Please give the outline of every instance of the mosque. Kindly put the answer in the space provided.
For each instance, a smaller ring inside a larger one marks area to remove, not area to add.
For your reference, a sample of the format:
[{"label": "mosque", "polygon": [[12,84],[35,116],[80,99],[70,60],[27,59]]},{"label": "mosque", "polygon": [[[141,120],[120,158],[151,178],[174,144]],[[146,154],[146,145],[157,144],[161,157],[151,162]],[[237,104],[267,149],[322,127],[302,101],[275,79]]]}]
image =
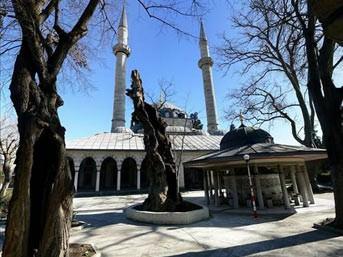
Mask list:
[{"label": "mosque", "polygon": [[[288,209],[292,204],[299,205],[301,201],[304,208],[314,203],[313,194],[309,176],[312,171],[308,171],[306,162],[327,159],[326,150],[295,146],[276,144],[272,136],[262,129],[244,126],[241,116],[241,125],[237,128],[231,127],[230,131],[225,134],[218,129],[215,94],[212,73],[213,60],[210,56],[208,44],[203,24],[201,22],[199,39],[200,57],[198,65],[202,72],[207,120],[207,131],[203,131],[201,122],[197,118],[197,114],[189,114],[171,103],[166,102],[157,107],[161,117],[166,121],[167,125],[166,131],[169,136],[177,165],[178,181],[180,189],[204,189],[204,195],[208,204],[212,203],[218,205],[224,202],[236,208],[253,204],[250,194],[256,193],[256,205],[261,209],[275,205],[283,205]],[[125,127],[126,79],[127,81],[126,65],[127,59],[130,55],[130,49],[128,45],[128,29],[127,16],[124,8],[122,12],[118,30],[118,43],[112,48],[116,58],[114,102],[111,132],[100,133],[86,138],[71,141],[67,141],[66,146],[70,167],[74,176],[74,185],[77,193],[91,192],[100,193],[138,192],[146,190],[148,186],[147,176],[142,169],[145,153],[142,129],[139,125],[132,122],[130,128]]]},{"label": "mosque", "polygon": [[[105,192],[129,190],[143,190],[147,188],[147,177],[141,170],[143,160],[145,156],[143,137],[142,131],[137,124],[132,123],[131,128],[125,127],[125,108],[127,81],[126,63],[130,53],[128,42],[128,25],[125,7],[122,12],[118,30],[118,43],[112,48],[116,59],[113,115],[111,132],[100,133],[89,137],[66,142],[67,152],[71,168],[74,173],[74,184],[77,192]],[[223,135],[222,131],[218,130],[216,106],[212,69],[213,62],[210,56],[208,44],[203,25],[201,23],[199,40],[200,52],[199,68],[202,70],[207,118],[207,131],[203,131],[196,114],[188,114],[180,108],[168,102],[163,103],[159,108],[160,115],[164,118],[168,125],[167,130],[171,140],[176,161],[180,188],[201,188],[203,182],[201,174],[192,172],[192,169],[184,169],[182,163],[219,149],[219,145]]]}]

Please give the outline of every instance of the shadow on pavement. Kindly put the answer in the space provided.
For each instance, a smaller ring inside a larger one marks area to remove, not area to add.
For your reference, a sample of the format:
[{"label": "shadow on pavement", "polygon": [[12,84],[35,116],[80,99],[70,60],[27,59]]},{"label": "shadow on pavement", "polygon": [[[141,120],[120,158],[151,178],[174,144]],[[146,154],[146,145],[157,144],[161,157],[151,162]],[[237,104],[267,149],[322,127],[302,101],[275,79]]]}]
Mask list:
[{"label": "shadow on pavement", "polygon": [[267,215],[256,218],[254,218],[249,214],[237,214],[221,212],[219,213],[211,213],[212,217],[206,220],[195,223],[188,225],[157,225],[134,221],[127,219],[124,212],[120,211],[108,211],[110,212],[94,213],[77,213],[76,219],[90,224],[90,227],[96,227],[98,228],[106,226],[113,225],[120,223],[123,224],[127,224],[139,226],[158,227],[172,227],[169,229],[176,229],[186,227],[223,227],[230,228],[246,226],[278,221],[288,217],[289,215],[284,214],[280,215]]},{"label": "shadow on pavement", "polygon": [[[313,231],[307,232],[290,236],[268,240],[252,243],[239,245],[226,248],[212,250],[208,250],[200,252],[191,252],[177,255],[173,255],[173,257],[205,257],[209,256],[213,257],[217,256],[226,257],[243,257],[264,252],[290,247],[323,240],[334,238],[340,236],[324,231],[315,230]],[[343,248],[333,251],[329,256],[343,256]],[[266,253],[260,256],[269,257],[275,256],[276,254]]]}]

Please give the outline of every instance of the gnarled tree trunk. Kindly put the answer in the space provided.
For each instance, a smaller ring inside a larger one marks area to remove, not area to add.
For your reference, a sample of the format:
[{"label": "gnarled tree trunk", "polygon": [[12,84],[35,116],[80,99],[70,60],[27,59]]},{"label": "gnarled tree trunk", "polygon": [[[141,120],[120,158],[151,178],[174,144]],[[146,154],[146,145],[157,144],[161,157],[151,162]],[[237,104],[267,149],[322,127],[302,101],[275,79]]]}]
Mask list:
[{"label": "gnarled tree trunk", "polygon": [[142,168],[146,169],[150,184],[149,194],[147,199],[143,202],[143,209],[153,211],[173,211],[181,200],[181,196],[177,193],[177,178],[175,168],[175,162],[171,150],[171,144],[166,133],[166,124],[159,116],[156,108],[144,101],[144,92],[138,71],[134,70],[131,75],[132,82],[131,89],[127,89],[127,95],[133,100],[134,110],[133,117],[142,123],[144,130],[144,141],[146,153],[144,161],[145,165]]},{"label": "gnarled tree trunk", "polygon": [[[86,34],[88,21],[92,16],[100,0],[89,0],[82,14],[70,31],[66,33],[59,23],[59,1],[28,1],[12,0],[15,16],[22,30],[22,38],[21,47],[15,63],[10,88],[12,101],[18,117],[19,146],[17,151],[13,194],[9,206],[3,252],[3,257],[69,257],[68,245],[70,224],[71,224],[73,187],[72,178],[65,156],[65,131],[60,122],[57,110],[63,103],[57,92],[56,84],[57,76],[68,53],[78,40]],[[54,22],[53,31],[57,35],[55,45],[50,45],[49,35],[45,35],[45,22],[54,11]]]},{"label": "gnarled tree trunk", "polygon": [[[17,153],[13,194],[10,204],[3,253],[3,257],[34,256],[67,256],[69,229],[71,217],[71,207],[73,187],[71,176],[66,164],[65,156],[64,129],[61,125],[57,113],[57,109],[62,103],[55,91],[43,91],[36,83],[32,76],[34,67],[30,61],[31,52],[24,44],[17,58],[10,88],[12,100],[16,109],[18,117],[18,127],[20,139]],[[55,88],[54,81],[52,85],[45,85],[49,88]]]}]

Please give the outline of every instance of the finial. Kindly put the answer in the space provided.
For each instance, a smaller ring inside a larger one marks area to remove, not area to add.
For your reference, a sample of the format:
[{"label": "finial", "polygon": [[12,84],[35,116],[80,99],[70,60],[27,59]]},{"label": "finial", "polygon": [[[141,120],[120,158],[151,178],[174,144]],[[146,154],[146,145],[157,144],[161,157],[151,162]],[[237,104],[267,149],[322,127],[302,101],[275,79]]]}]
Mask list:
[{"label": "finial", "polygon": [[241,126],[244,126],[243,121],[244,121],[244,117],[242,111],[241,111],[239,115],[240,120],[241,124]]}]

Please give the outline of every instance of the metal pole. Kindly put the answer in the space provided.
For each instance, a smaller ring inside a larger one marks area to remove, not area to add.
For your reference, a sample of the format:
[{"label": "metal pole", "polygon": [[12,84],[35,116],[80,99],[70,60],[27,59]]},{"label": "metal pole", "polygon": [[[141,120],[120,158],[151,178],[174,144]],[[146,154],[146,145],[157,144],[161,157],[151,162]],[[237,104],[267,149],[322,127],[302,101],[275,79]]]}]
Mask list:
[{"label": "metal pole", "polygon": [[253,208],[253,214],[254,218],[257,218],[257,214],[256,203],[255,196],[254,192],[253,187],[251,176],[250,169],[249,160],[246,160],[247,169],[248,173],[249,183],[251,195],[251,199]]}]

